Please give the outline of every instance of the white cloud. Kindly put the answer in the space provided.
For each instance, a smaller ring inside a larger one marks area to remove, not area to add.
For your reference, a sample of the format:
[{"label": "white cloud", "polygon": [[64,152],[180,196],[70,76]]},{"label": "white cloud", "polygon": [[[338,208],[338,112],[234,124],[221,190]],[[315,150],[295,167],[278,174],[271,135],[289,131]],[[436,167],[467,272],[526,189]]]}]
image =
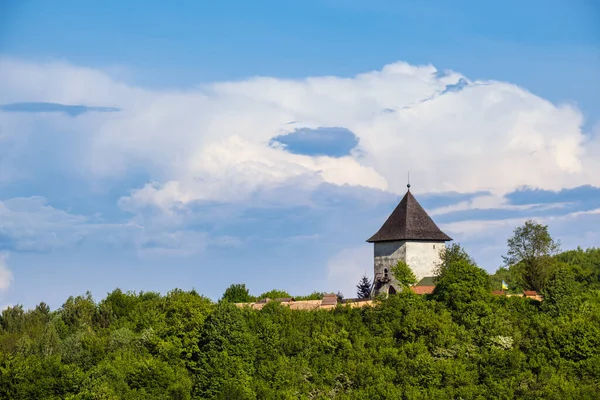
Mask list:
[{"label": "white cloud", "polygon": [[[502,265],[502,255],[506,254],[507,240],[513,234],[513,230],[529,219],[533,219],[540,223],[548,225],[550,234],[561,241],[563,250],[573,249],[579,246],[585,248],[597,246],[600,241],[600,233],[597,228],[600,224],[600,208],[591,211],[577,212],[560,216],[536,217],[524,217],[508,219],[492,220],[468,220],[444,224],[438,224],[440,228],[454,238],[454,243],[460,243],[482,268],[492,272]],[[327,278],[327,290],[334,291],[340,290],[348,297],[354,297],[356,290],[355,286],[365,272],[371,279],[373,272],[373,244],[364,244],[357,247],[345,248],[334,254],[326,263]]]},{"label": "white cloud", "polygon": [[[182,207],[196,201],[250,204],[257,200],[277,205],[311,205],[311,193],[322,184],[358,185],[400,193],[404,192],[406,171],[410,169],[414,192],[465,191],[490,190],[490,194],[431,211],[432,216],[470,209],[529,209],[534,205],[516,206],[508,204],[503,195],[522,186],[554,190],[586,184],[600,185],[600,133],[588,137],[581,132],[582,114],[571,105],[555,105],[510,83],[491,81],[470,82],[462,91],[441,94],[446,87],[467,78],[458,73],[437,74],[434,66],[414,66],[399,62],[352,78],[312,77],[300,80],[285,80],[265,77],[206,85],[185,91],[149,90],[122,83],[104,72],[60,62],[36,64],[13,59],[0,59],[0,104],[28,101],[122,107],[119,113],[86,113],[74,118],[63,114],[0,113],[0,182],[35,176],[36,171],[14,168],[14,160],[30,151],[30,147],[48,127],[74,146],[51,148],[45,149],[91,185],[139,173],[150,177],[148,182],[132,188],[130,195],[119,200],[121,208],[136,214],[130,223],[110,224],[52,208],[42,198],[16,199],[0,202],[0,239],[5,248],[21,251],[49,251],[57,247],[76,245],[91,235],[107,243],[130,246],[149,257],[165,254],[189,255],[221,241],[185,227],[193,212]],[[302,156],[268,145],[272,137],[290,132],[298,126],[313,128],[324,126],[345,127],[358,135],[359,150],[343,158]],[[507,236],[522,220],[456,222],[442,227],[459,242],[483,244],[480,252],[502,254]],[[350,296],[359,277],[372,269],[372,246],[366,245],[345,250],[328,261],[328,284]],[[580,239],[591,246],[597,236],[591,228]],[[561,219],[551,220],[551,228],[567,229]],[[147,206],[158,208],[162,212],[148,212]],[[44,167],[42,159],[34,168]]]},{"label": "white cloud", "polygon": [[[406,171],[410,169],[415,192],[455,191],[471,192],[488,187],[496,198],[523,185],[553,190],[585,184],[600,185],[600,161],[598,136],[587,138],[581,131],[582,115],[574,106],[555,105],[512,84],[494,81],[472,82],[463,90],[440,95],[445,87],[467,78],[451,71],[441,76],[433,66],[414,66],[404,63],[387,64],[382,70],[358,75],[352,78],[312,77],[301,80],[254,78],[236,82],[216,83],[185,91],[153,91],[131,86],[115,80],[102,71],[60,63],[31,63],[5,58],[0,63],[0,103],[39,101],[122,107],[122,113],[100,114],[88,113],[75,118],[64,116],[46,117],[46,123],[65,132],[81,132],[87,136],[70,155],[73,166],[90,180],[122,176],[133,170],[146,172],[154,180],[136,190],[121,203],[132,210],[135,206],[152,204],[166,210],[196,200],[243,201],[254,192],[284,186],[292,181],[311,192],[319,183],[359,185],[402,193],[404,189]],[[269,148],[269,138],[289,132],[297,125],[309,127],[338,126],[350,129],[360,140],[359,151],[343,158],[313,157],[290,154],[279,148]],[[31,114],[0,113],[0,122],[10,130],[2,133],[7,141],[37,134],[27,121],[45,117]],[[282,194],[281,202],[294,200]],[[285,124],[291,121],[300,121],[295,126]]]},{"label": "white cloud", "polygon": [[573,249],[579,246],[583,248],[597,247],[600,239],[600,233],[597,228],[600,224],[600,208],[588,211],[581,211],[559,216],[533,217],[524,216],[519,218],[491,220],[468,220],[444,224],[440,224],[440,228],[454,238],[454,241],[463,244],[471,255],[485,268],[492,272],[502,263],[501,256],[506,253],[507,238],[511,237],[515,228],[525,223],[526,220],[532,219],[540,223],[548,225],[550,234],[561,241],[563,250]]},{"label": "white cloud", "polygon": [[102,244],[119,248],[127,248],[134,249],[144,256],[169,255],[188,255],[203,251],[206,246],[206,233],[182,230],[180,222],[171,218],[154,218],[150,220],[134,220],[123,223],[107,223],[96,218],[73,214],[49,206],[46,199],[42,197],[31,197],[29,198],[16,198],[0,201],[0,249],[28,252],[49,252],[57,249],[74,247],[82,244],[89,239],[96,244]]},{"label": "white cloud", "polygon": [[[533,217],[525,216],[517,218],[505,219],[477,220],[467,220],[440,225],[443,229],[460,234],[462,238],[479,237],[484,233],[491,236],[495,235],[498,228],[509,227],[511,230],[528,220],[532,219],[545,224],[556,226],[567,224],[571,225],[573,224],[581,226],[578,221],[588,221],[600,215],[600,209],[585,211],[579,211],[560,216]],[[593,224],[585,224],[584,227],[589,227],[594,226]]]},{"label": "white cloud", "polygon": [[468,200],[446,206],[436,208],[428,211],[428,215],[433,216],[447,214],[455,212],[477,209],[482,210],[528,210],[532,209],[541,210],[562,208],[570,203],[531,204],[519,205],[512,205],[504,196],[491,194],[489,195],[481,195]]},{"label": "white cloud", "polygon": [[0,237],[5,238],[4,243],[0,243],[5,248],[18,251],[49,251],[57,247],[69,246],[81,241],[86,234],[84,224],[88,221],[85,217],[68,213],[50,206],[46,204],[46,199],[42,197],[32,197],[28,198],[16,198],[0,201]]},{"label": "white cloud", "polygon": [[153,204],[166,209],[177,203],[186,203],[197,200],[214,200],[228,202],[240,202],[248,199],[251,194],[260,190],[283,186],[293,180],[307,190],[314,190],[320,183],[325,182],[341,185],[347,184],[354,185],[366,184],[379,189],[386,189],[386,181],[370,167],[361,166],[351,157],[336,158],[295,155],[263,145],[251,143],[237,136],[232,136],[222,142],[212,143],[191,159],[188,170],[181,173],[178,180],[170,180],[163,184],[151,183],[138,190],[133,191],[131,198],[123,199],[124,203]]},{"label": "white cloud", "polygon": [[12,283],[13,279],[13,272],[9,269],[7,261],[8,261],[8,254],[4,253],[0,253],[0,292],[4,292],[4,291],[8,290]]}]

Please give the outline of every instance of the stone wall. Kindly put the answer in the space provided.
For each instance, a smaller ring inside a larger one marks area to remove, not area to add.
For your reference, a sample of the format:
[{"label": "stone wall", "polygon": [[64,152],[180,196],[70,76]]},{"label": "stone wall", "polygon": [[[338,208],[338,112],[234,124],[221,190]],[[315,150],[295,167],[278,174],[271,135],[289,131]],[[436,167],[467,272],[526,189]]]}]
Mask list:
[{"label": "stone wall", "polygon": [[439,254],[440,250],[446,247],[444,242],[424,242],[402,241],[392,241],[388,242],[376,242],[374,245],[374,279],[376,280],[387,277],[390,281],[384,282],[380,285],[375,285],[376,293],[389,293],[390,287],[399,292],[400,286],[391,274],[391,269],[400,260],[406,262],[413,271],[419,280],[425,277],[433,276],[433,272],[440,259]]},{"label": "stone wall", "polygon": [[[406,261],[406,241],[391,241],[389,242],[378,242],[374,243],[374,268],[375,294],[384,293],[389,293],[390,287],[399,292],[400,286],[391,274],[391,268],[400,260]],[[385,281],[381,284],[377,284],[377,281],[383,279],[388,278],[390,281]]]},{"label": "stone wall", "polygon": [[416,275],[418,280],[420,280],[425,277],[429,277],[434,276],[434,270],[436,266],[440,261],[440,250],[445,249],[445,242],[406,242],[406,257],[405,261]]}]

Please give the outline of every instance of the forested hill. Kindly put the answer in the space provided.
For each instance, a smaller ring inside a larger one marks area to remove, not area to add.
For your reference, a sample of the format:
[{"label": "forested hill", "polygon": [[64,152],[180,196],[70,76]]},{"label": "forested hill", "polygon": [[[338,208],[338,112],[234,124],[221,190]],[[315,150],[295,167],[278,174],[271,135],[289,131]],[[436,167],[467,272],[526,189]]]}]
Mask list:
[{"label": "forested hill", "polygon": [[[377,306],[351,309],[341,305],[331,311],[295,311],[271,301],[260,311],[238,308],[226,299],[215,303],[193,291],[174,290],[164,296],[154,293],[124,293],[117,289],[97,303],[89,295],[69,298],[59,310],[51,311],[43,303],[28,312],[17,306],[3,310],[0,322],[0,399],[459,399],[598,399],[600,391],[600,329],[599,250],[578,250],[551,257],[554,269],[542,287],[543,303],[519,297],[491,296],[491,277],[457,248],[450,249],[456,257],[447,257],[434,293],[430,297],[418,296],[407,290],[379,301]],[[499,273],[513,277],[526,267],[520,266]]]}]

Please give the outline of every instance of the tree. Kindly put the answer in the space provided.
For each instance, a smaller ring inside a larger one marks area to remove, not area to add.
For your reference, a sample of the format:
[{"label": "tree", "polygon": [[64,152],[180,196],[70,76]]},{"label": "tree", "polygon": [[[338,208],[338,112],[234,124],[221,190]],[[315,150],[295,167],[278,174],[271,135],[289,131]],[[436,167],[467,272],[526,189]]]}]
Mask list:
[{"label": "tree", "polygon": [[89,290],[85,296],[78,296],[76,297],[70,296],[60,309],[60,313],[63,320],[69,328],[73,332],[83,327],[88,327],[92,325],[96,312],[96,305]]},{"label": "tree", "polygon": [[487,272],[474,264],[463,260],[459,260],[449,264],[440,277],[435,287],[433,295],[436,300],[443,302],[450,308],[454,310],[461,310],[465,304],[484,299],[488,297],[491,291],[491,284],[489,276]]},{"label": "tree", "polygon": [[516,228],[512,237],[507,240],[508,248],[507,254],[503,258],[506,265],[512,267],[519,276],[524,288],[540,292],[543,288],[551,272],[552,261],[551,257],[559,251],[560,247],[560,243],[552,238],[548,231],[548,227],[531,220],[529,220],[522,226]]},{"label": "tree", "polygon": [[250,296],[249,291],[244,284],[231,284],[226,290],[223,295],[222,300],[223,301],[235,303],[241,303],[250,302],[254,299]]},{"label": "tree", "polygon": [[391,272],[395,279],[399,282],[402,287],[407,287],[413,285],[417,283],[417,279],[413,272],[410,268],[404,261],[400,260],[396,265],[391,268]]},{"label": "tree", "polygon": [[471,258],[461,245],[457,243],[453,243],[446,247],[445,247],[440,250],[440,262],[436,266],[434,273],[436,282],[442,274],[443,275],[447,267],[452,263],[460,261],[464,261],[470,264],[475,265],[475,261]]},{"label": "tree", "polygon": [[19,304],[12,307],[6,307],[2,312],[0,316],[0,327],[5,331],[11,333],[17,332],[22,329],[25,319],[25,313],[22,305]]},{"label": "tree", "polygon": [[366,299],[370,297],[371,293],[371,289],[372,283],[370,279],[365,274],[360,280],[358,284],[357,286],[356,284],[357,292],[357,297],[360,299]]},{"label": "tree", "polygon": [[273,289],[273,290],[263,293],[257,298],[262,299],[267,298],[271,299],[284,298],[288,298],[292,297],[288,292],[281,290]]},{"label": "tree", "polygon": [[323,298],[324,294],[323,292],[317,292],[315,291],[309,295],[303,296],[295,296],[295,300],[297,301],[310,300],[320,300]]},{"label": "tree", "polygon": [[591,248],[584,250],[579,247],[575,250],[566,251],[557,255],[555,258],[558,262],[566,263],[573,274],[576,281],[586,287],[600,289],[600,248]]},{"label": "tree", "polygon": [[[249,385],[250,375],[253,369],[252,362],[256,354],[257,348],[256,337],[252,335],[246,319],[243,316],[243,311],[229,303],[220,303],[206,319],[201,331],[201,336],[199,341],[198,352],[192,357],[198,361],[196,373],[196,398],[216,398],[219,393],[230,390],[236,386],[244,391],[250,391]],[[245,395],[234,398],[245,398],[250,397]],[[243,285],[231,285],[239,287]]]},{"label": "tree", "polygon": [[552,276],[548,281],[541,293],[544,300],[541,305],[542,310],[546,311],[553,316],[565,315],[574,310],[577,304],[577,292],[578,286],[573,273],[564,265],[555,270]]}]

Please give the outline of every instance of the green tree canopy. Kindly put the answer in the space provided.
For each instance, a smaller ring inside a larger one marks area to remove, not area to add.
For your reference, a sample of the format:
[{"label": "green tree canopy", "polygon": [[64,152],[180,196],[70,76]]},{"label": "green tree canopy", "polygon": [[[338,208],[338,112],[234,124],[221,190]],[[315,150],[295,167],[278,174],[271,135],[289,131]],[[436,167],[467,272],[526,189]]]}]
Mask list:
[{"label": "green tree canopy", "polygon": [[531,220],[529,220],[522,226],[515,228],[513,235],[507,242],[508,246],[507,254],[503,258],[505,265],[509,266],[513,269],[523,285],[524,289],[540,291],[542,290],[551,273],[553,262],[551,257],[559,251],[560,243],[552,238],[548,231],[548,227]]},{"label": "green tree canopy", "polygon": [[258,298],[259,299],[270,298],[268,299],[284,298],[288,298],[292,297],[288,292],[281,290],[274,289],[267,292],[261,294]]},{"label": "green tree canopy", "polygon": [[254,300],[254,299],[250,294],[248,289],[247,289],[245,284],[231,284],[225,291],[223,295],[221,300],[226,302],[237,303],[241,303],[250,302]]},{"label": "green tree canopy", "polygon": [[470,264],[475,264],[474,260],[473,260],[459,243],[453,243],[445,247],[440,250],[440,262],[436,266],[434,272],[436,280],[443,275],[447,267],[451,264],[460,261],[464,261]]},{"label": "green tree canopy", "polygon": [[[8,307],[0,315],[0,399],[47,399],[51,400],[116,399],[134,400],[143,399],[344,399],[597,399],[600,374],[600,292],[595,285],[598,252],[578,249],[552,257],[556,263],[542,293],[545,298],[541,303],[521,296],[490,296],[490,276],[466,257],[447,263],[432,296],[419,296],[407,290],[360,308],[348,303],[327,310],[299,311],[273,301],[258,310],[237,306],[227,301],[215,303],[196,292],[175,289],[165,294],[114,290],[97,304],[89,294],[69,298],[62,307],[54,310],[41,302],[36,308]],[[250,296],[243,285],[236,285],[244,294]],[[320,298],[323,294],[315,293],[308,297]]]},{"label": "green tree canopy", "polygon": [[558,262],[566,264],[572,273],[576,281],[586,287],[594,289],[600,289],[600,248],[591,248],[584,250],[578,247],[577,249],[563,252],[559,254],[555,257]]},{"label": "green tree canopy", "polygon": [[542,308],[545,311],[555,316],[565,315],[575,310],[578,299],[578,286],[573,273],[566,265],[560,265],[554,269],[552,276],[548,280],[541,293],[543,297]]},{"label": "green tree canopy", "polygon": [[446,304],[452,309],[460,309],[463,304],[485,299],[489,297],[491,290],[491,284],[489,276],[487,272],[473,263],[461,259],[457,261],[453,261],[447,265],[442,274],[438,279],[433,295],[433,298]]},{"label": "green tree canopy", "polygon": [[400,284],[404,289],[417,283],[417,279],[414,273],[408,265],[404,261],[400,260],[391,269],[391,273],[394,277]]}]

